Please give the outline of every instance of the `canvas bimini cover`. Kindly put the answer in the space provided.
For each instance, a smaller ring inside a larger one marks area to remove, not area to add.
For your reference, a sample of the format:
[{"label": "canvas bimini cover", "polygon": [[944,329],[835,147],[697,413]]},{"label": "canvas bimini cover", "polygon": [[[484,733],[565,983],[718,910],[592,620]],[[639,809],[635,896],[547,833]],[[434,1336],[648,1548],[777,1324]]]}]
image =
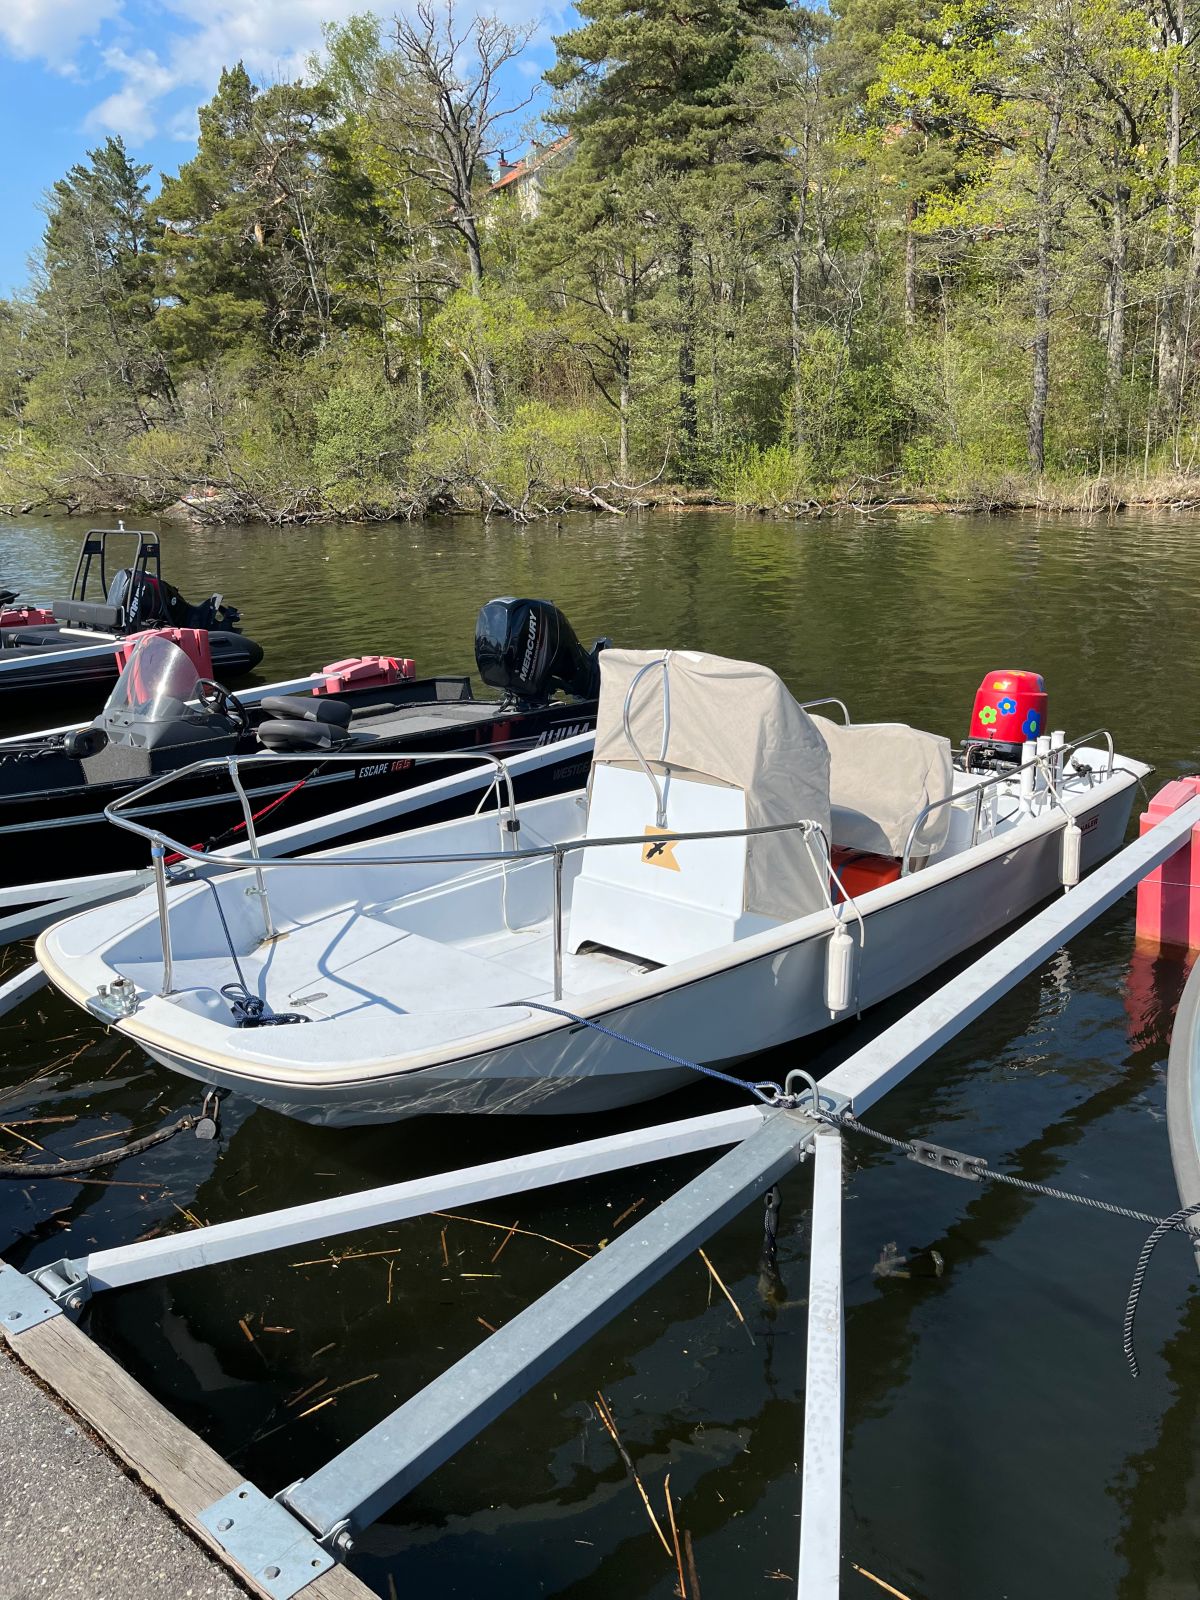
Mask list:
[{"label": "canvas bimini cover", "polygon": [[[623,723],[626,696],[638,672],[650,663],[663,663],[638,681],[629,712],[629,733],[664,788],[667,827],[671,826],[670,775],[738,787],[745,795],[746,827],[811,820],[830,834],[829,750],[818,729],[775,673],[760,665],[692,651],[638,651],[609,648],[600,657],[601,681],[593,772],[600,763],[637,770],[639,765]],[[826,902],[799,830],[750,838],[746,854],[745,911],[787,921],[820,908]]]}]

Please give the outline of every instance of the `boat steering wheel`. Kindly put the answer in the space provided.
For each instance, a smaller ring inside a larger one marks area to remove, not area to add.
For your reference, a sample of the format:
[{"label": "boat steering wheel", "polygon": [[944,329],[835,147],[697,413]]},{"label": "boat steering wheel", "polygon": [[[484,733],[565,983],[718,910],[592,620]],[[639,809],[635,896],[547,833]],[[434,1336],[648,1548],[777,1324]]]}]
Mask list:
[{"label": "boat steering wheel", "polygon": [[251,723],[245,706],[236,696],[224,686],[211,679],[201,678],[197,680],[197,696],[203,708],[208,712],[228,718],[234,725],[234,731],[239,734],[245,732]]}]

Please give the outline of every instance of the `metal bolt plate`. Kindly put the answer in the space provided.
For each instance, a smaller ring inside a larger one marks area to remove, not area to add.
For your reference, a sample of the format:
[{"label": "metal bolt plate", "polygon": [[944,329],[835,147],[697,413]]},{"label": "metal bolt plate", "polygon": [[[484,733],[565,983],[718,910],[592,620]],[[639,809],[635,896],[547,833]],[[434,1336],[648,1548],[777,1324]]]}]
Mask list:
[{"label": "metal bolt plate", "polygon": [[275,1600],[288,1600],[335,1564],[333,1556],[318,1543],[313,1533],[280,1503],[264,1494],[251,1483],[245,1483],[203,1511],[198,1520],[248,1575]]},{"label": "metal bolt plate", "polygon": [[125,991],[116,991],[116,984],[110,987],[102,986],[108,992],[96,994],[87,998],[86,1008],[101,1021],[110,1024],[124,1020],[133,1015],[139,1007],[135,990],[131,1000]]},{"label": "metal bolt plate", "polygon": [[0,1321],[10,1334],[18,1334],[60,1314],[62,1309],[49,1294],[30,1278],[7,1263],[0,1262]]}]

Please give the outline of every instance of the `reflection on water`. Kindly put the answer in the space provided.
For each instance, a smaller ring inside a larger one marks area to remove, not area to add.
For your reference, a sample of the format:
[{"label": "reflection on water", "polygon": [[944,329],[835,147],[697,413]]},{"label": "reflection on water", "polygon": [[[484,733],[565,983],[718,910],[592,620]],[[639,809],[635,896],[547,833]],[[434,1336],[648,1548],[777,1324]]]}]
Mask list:
[{"label": "reflection on water", "polygon": [[[1077,734],[1102,725],[1166,776],[1195,766],[1200,662],[1187,644],[1200,588],[1192,522],[1168,519],[1099,524],[908,517],[848,525],[738,523],[722,515],[679,515],[640,523],[578,519],[527,531],[455,520],[412,528],[168,531],[165,574],[190,598],[221,589],[267,649],[263,674],[278,678],[360,650],[414,654],[421,672],[466,669],[478,604],[496,593],[542,593],[564,607],[582,638],[699,647],[772,663],[802,695],[841,694],[859,717],[903,718],[959,736],[982,673],[1001,664],[1045,673],[1055,722]],[[1119,1324],[1140,1225],[922,1171],[871,1143],[848,1150],[845,1260],[848,1340],[846,1556],[912,1597],[1049,1600],[1068,1595],[1160,1600],[1197,1591],[1198,1317],[1188,1245],[1163,1243],[1139,1310],[1140,1382],[1126,1376]],[[661,1517],[666,1472],[706,1595],[785,1593],[795,1571],[805,1323],[807,1172],[784,1184],[780,1299],[759,1299],[760,1212],[752,1208],[715,1239],[708,1253],[747,1317],[741,1326],[698,1261],[687,1263],[430,1479],[364,1539],[358,1569],[382,1592],[528,1597],[670,1596],[674,1572],[590,1402],[601,1388]],[[572,1264],[669,1192],[691,1169],[683,1163],[478,1208],[469,1221],[431,1217],[97,1299],[89,1324],[164,1400],[271,1491],[312,1468],[558,1280]],[[1035,1178],[1163,1213],[1175,1205],[1164,1120],[1166,1042],[1184,963],[1133,951],[1131,905],[1119,906],[873,1112],[873,1122],[893,1134],[918,1132]],[[361,1131],[308,1129],[247,1106],[234,1111],[221,1149],[179,1140],[115,1170],[112,1181],[4,1186],[0,1248],[21,1266],[201,1220],[216,1220],[718,1106],[722,1095],[706,1084],[625,1115],[592,1120],[450,1119]],[[144,1128],[193,1103],[192,1087],[154,1068],[51,995],[1,1024],[0,1118],[64,1156],[100,1133]],[[69,583],[81,527],[0,523],[0,578],[32,599]],[[878,1278],[871,1270],[891,1240],[902,1254],[934,1246],[947,1261],[943,1278]],[[858,1038],[844,1027],[805,1053],[821,1069]],[[847,1596],[882,1592],[847,1567]],[[781,1051],[762,1071],[779,1077],[796,1058]]]}]

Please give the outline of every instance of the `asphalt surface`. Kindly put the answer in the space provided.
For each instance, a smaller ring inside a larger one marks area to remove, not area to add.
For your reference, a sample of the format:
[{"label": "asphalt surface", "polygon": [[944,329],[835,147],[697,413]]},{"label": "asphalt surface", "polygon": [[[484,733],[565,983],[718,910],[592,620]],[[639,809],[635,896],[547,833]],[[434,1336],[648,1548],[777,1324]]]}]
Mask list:
[{"label": "asphalt surface", "polygon": [[165,1600],[245,1600],[247,1592],[205,1552],[119,1464],[28,1377],[7,1351],[0,1345],[0,1600]]}]

